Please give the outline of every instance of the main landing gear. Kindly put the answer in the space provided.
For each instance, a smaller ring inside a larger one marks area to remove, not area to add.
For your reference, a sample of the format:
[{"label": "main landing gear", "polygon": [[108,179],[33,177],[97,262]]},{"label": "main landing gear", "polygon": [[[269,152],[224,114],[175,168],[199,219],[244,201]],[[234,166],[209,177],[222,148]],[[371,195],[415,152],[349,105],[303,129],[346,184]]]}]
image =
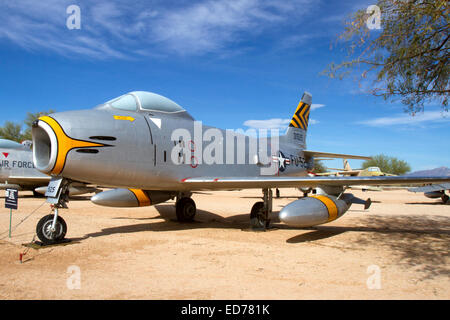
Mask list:
[{"label": "main landing gear", "polygon": [[449,199],[450,201],[450,197],[448,195],[444,194],[441,198],[444,204],[450,204]]},{"label": "main landing gear", "polygon": [[270,222],[269,215],[272,211],[272,200],[273,198],[271,189],[262,189],[263,195],[263,201],[255,203],[251,209],[250,218],[251,229],[258,231],[262,231],[266,230],[269,226]]},{"label": "main landing gear", "polygon": [[190,194],[180,194],[177,196],[176,205],[176,212],[177,220],[180,222],[189,222],[193,221],[196,213],[196,206],[194,201],[190,198]]},{"label": "main landing gear", "polygon": [[[270,221],[269,216],[272,211],[272,201],[273,197],[271,189],[262,189],[263,195],[263,201],[257,202],[253,205],[250,215],[250,221],[251,229],[257,231],[263,231],[269,228]],[[189,222],[193,221],[196,213],[196,206],[194,201],[190,198],[191,194],[189,193],[181,193],[177,195],[176,204],[176,214],[178,222]]]}]

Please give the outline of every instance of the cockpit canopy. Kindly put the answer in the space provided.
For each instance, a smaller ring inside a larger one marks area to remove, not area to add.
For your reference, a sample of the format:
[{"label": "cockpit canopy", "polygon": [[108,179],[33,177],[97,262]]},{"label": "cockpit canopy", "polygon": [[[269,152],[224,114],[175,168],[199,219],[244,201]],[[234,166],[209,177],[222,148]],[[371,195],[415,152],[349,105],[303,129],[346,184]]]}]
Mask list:
[{"label": "cockpit canopy", "polygon": [[142,110],[151,111],[156,111],[170,113],[174,113],[178,112],[185,111],[184,109],[173,101],[163,96],[154,93],[142,91],[134,91],[111,100],[105,103],[104,105],[108,105],[113,108],[130,111]]}]

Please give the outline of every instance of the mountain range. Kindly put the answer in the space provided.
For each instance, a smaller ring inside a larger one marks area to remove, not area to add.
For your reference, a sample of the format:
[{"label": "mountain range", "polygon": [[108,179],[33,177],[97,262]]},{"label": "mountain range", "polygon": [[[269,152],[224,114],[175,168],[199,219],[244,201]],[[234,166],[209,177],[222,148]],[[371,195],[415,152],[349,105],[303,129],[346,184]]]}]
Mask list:
[{"label": "mountain range", "polygon": [[417,171],[407,174],[407,176],[420,177],[418,176],[425,177],[437,177],[435,176],[445,177],[449,176],[450,178],[450,168],[446,167],[443,166],[438,168],[427,170]]}]

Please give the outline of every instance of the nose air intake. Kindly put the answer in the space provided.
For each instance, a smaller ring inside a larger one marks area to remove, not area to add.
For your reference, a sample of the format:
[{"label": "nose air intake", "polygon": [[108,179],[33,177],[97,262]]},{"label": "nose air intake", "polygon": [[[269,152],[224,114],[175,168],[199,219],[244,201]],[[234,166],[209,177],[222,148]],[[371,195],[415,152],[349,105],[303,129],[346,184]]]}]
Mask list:
[{"label": "nose air intake", "polygon": [[56,163],[58,145],[57,138],[55,133],[50,126],[50,125],[43,121],[37,120],[33,123],[32,129],[33,151],[33,158],[34,166],[40,171],[44,173],[50,173],[54,167]]},{"label": "nose air intake", "polygon": [[59,175],[63,170],[66,164],[68,154],[71,150],[75,149],[91,147],[102,147],[106,146],[105,144],[97,143],[76,139],[69,137],[58,122],[50,116],[44,116],[35,121],[32,128],[33,144],[33,161],[36,168],[40,171],[47,174]]}]

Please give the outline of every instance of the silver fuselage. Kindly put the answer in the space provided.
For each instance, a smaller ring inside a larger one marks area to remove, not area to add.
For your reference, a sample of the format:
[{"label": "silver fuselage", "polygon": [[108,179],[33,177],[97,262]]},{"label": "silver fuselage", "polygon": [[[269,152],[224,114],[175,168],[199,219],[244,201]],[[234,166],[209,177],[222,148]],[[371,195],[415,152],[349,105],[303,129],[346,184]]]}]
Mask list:
[{"label": "silver fuselage", "polygon": [[[279,137],[279,142],[274,144],[270,138],[258,139],[257,149],[249,147],[257,138],[237,134],[245,141],[245,148],[239,150],[239,138],[233,139],[235,145],[231,147],[226,130],[203,126],[199,135],[199,124],[185,111],[170,113],[139,110],[135,112],[115,109],[106,104],[94,109],[56,113],[38,121],[33,128],[33,141],[38,150],[34,154],[34,161],[37,168],[46,173],[82,182],[111,187],[137,188],[147,190],[185,190],[190,187],[181,183],[183,179],[195,177],[212,176],[220,178],[227,176],[240,177],[259,176],[264,174],[297,176],[306,175],[313,165],[313,158],[305,159],[303,153],[304,146],[287,142],[284,136]],[[224,140],[218,141],[204,136],[211,128],[213,133],[220,133]],[[175,134],[182,128],[192,139]],[[212,161],[203,156],[205,154],[220,155]],[[217,143],[215,150],[211,152],[211,143]],[[275,159],[282,151],[282,160]],[[274,170],[266,169],[271,166],[276,166]],[[39,147],[47,144],[47,149]]]}]

